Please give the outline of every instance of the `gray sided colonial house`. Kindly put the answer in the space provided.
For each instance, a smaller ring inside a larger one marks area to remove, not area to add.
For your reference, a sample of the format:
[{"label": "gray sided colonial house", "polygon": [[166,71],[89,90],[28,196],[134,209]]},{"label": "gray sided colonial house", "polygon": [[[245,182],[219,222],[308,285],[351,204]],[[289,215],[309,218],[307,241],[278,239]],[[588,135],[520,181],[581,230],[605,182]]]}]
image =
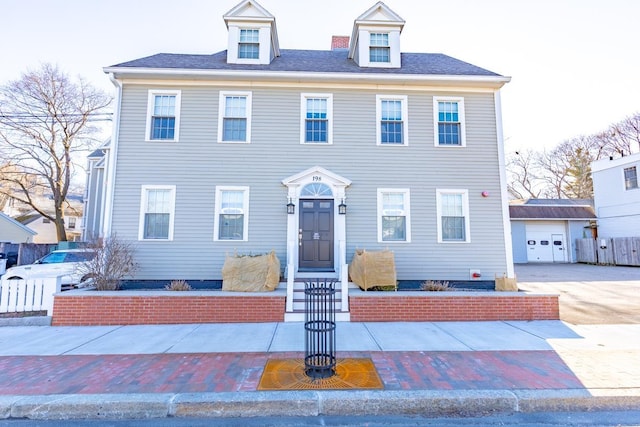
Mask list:
[{"label": "gray sided colonial house", "polygon": [[496,275],[514,277],[504,166],[500,88],[511,79],[443,54],[400,52],[400,40],[405,21],[380,1],[355,19],[351,37],[334,37],[331,51],[280,49],[275,17],[253,0],[244,0],[222,17],[228,29],[228,49],[210,55],[158,54],[104,68],[118,90],[114,129],[109,148],[102,233],[136,241],[139,280],[219,280],[226,255],[276,252],[290,293],[295,279],[306,277],[333,277],[347,287],[347,268],[357,248],[372,251],[388,249],[394,252],[398,280],[493,280]]}]

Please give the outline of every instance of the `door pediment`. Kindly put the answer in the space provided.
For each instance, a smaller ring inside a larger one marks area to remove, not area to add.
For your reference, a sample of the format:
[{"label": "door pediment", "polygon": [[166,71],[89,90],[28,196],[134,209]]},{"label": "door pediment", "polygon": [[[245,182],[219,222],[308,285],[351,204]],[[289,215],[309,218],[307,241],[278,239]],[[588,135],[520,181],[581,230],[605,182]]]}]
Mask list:
[{"label": "door pediment", "polygon": [[340,188],[345,188],[351,184],[350,180],[319,166],[315,166],[306,170],[282,180],[282,183],[289,188],[296,187],[312,182],[321,182],[330,186]]}]

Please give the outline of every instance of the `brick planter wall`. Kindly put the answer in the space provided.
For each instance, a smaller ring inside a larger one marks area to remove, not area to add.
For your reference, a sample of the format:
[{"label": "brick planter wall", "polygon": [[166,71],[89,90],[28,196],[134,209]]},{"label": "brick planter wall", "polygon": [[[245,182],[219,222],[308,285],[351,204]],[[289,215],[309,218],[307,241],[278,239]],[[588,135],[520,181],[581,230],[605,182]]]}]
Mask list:
[{"label": "brick planter wall", "polygon": [[[128,291],[102,292],[80,290],[55,294],[52,326],[213,323],[254,322],[284,322],[286,290],[263,293],[250,293],[211,291],[165,292],[160,291],[132,292]],[[349,298],[351,322],[399,321],[479,321],[502,320],[559,320],[558,295],[532,294],[521,292],[426,292],[419,291],[380,292],[350,289]]]},{"label": "brick planter wall", "polygon": [[56,294],[51,326],[160,324],[255,322],[280,322],[284,321],[285,301],[285,292],[274,292],[257,294],[220,292],[199,292],[195,291],[183,292],[151,292],[133,292],[123,291],[107,292],[85,291],[72,291]]},{"label": "brick planter wall", "polygon": [[529,294],[521,292],[504,292],[488,293],[476,292],[463,294],[456,292],[369,292],[356,291],[349,294],[351,321],[358,322],[393,321],[481,321],[504,320],[559,320],[559,306],[558,295]]}]

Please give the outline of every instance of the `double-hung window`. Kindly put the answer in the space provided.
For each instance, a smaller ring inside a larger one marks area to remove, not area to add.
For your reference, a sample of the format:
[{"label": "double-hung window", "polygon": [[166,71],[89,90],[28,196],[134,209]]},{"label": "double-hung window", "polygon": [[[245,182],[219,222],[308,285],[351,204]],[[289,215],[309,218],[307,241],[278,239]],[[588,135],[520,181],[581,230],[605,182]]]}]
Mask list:
[{"label": "double-hung window", "polygon": [[228,240],[248,241],[248,236],[247,228],[248,224],[249,187],[216,187],[214,234],[214,240],[219,241]]},{"label": "double-hung window", "polygon": [[435,126],[434,130],[436,146],[466,146],[465,135],[464,110],[464,98],[450,97],[439,97],[434,99],[434,122]]},{"label": "double-hung window", "polygon": [[390,54],[389,33],[370,33],[369,56],[369,62],[374,63],[390,63]]},{"label": "double-hung window", "polygon": [[251,92],[221,92],[220,95],[219,109],[218,142],[242,142],[246,143],[250,142],[251,134]]},{"label": "double-hung window", "polygon": [[331,94],[313,94],[303,93],[301,96],[301,143],[311,143],[332,144],[332,101],[333,99]]},{"label": "double-hung window", "polygon": [[155,90],[149,91],[147,113],[147,126],[146,141],[178,141],[179,131],[181,95],[180,91]]},{"label": "double-hung window", "polygon": [[437,212],[438,242],[470,242],[469,229],[468,190],[436,190],[437,202]]},{"label": "double-hung window", "polygon": [[238,59],[259,59],[259,29],[240,29],[239,41],[238,48]]},{"label": "double-hung window", "polygon": [[377,195],[378,225],[378,242],[411,242],[410,214],[410,193],[409,189],[378,189]]},{"label": "double-hung window", "polygon": [[141,197],[139,232],[139,240],[173,240],[173,230],[176,186],[162,186],[146,185],[142,186]]},{"label": "double-hung window", "polygon": [[407,96],[396,96],[390,97],[378,95],[377,98],[377,145],[408,145],[407,131],[408,127],[407,120],[408,113]]},{"label": "double-hung window", "polygon": [[637,189],[638,187],[637,170],[635,166],[627,168],[625,168],[624,171],[625,190]]}]

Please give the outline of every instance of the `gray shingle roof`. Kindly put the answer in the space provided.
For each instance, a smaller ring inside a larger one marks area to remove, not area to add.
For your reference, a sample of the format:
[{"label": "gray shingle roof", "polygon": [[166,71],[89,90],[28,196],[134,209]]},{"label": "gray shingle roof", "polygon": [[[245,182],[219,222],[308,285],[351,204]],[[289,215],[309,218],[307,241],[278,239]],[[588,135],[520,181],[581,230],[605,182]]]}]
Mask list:
[{"label": "gray shingle roof", "polygon": [[575,219],[580,220],[595,219],[596,217],[593,207],[587,206],[558,206],[526,205],[510,205],[509,210],[511,219]]},{"label": "gray shingle roof", "polygon": [[593,199],[529,199],[524,202],[524,204],[529,205],[560,206],[593,206]]},{"label": "gray shingle roof", "polygon": [[443,54],[423,53],[401,53],[401,68],[376,68],[360,67],[352,60],[347,57],[347,51],[343,50],[330,51],[308,50],[293,50],[283,49],[280,56],[275,58],[269,65],[233,64],[227,64],[226,60],[227,54],[226,50],[210,55],[177,54],[163,53],[118,64],[107,68],[134,68],[200,70],[242,70],[288,72],[352,73],[377,74],[412,74],[435,75],[474,76],[502,77],[498,74]]}]

